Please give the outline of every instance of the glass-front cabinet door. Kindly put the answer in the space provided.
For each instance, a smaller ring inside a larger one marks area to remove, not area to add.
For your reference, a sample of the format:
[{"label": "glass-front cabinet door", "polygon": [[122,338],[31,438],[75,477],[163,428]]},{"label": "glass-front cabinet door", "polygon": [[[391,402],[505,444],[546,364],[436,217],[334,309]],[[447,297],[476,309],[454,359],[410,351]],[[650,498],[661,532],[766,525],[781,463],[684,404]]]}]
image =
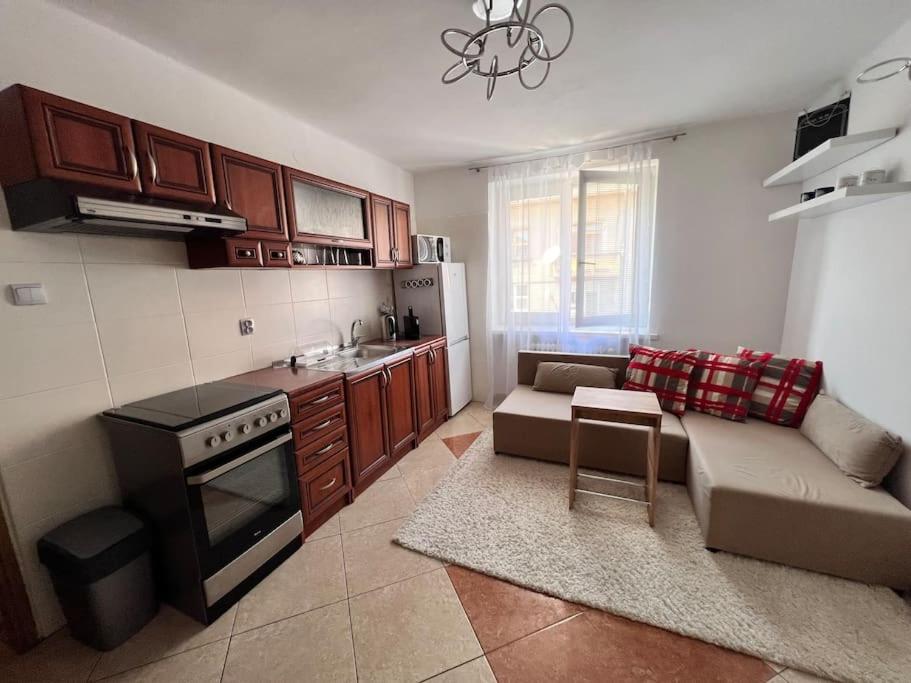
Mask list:
[{"label": "glass-front cabinet door", "polygon": [[371,243],[371,223],[368,208],[368,192],[359,189],[286,167],[284,171],[285,187],[292,241],[353,247],[368,247]]}]

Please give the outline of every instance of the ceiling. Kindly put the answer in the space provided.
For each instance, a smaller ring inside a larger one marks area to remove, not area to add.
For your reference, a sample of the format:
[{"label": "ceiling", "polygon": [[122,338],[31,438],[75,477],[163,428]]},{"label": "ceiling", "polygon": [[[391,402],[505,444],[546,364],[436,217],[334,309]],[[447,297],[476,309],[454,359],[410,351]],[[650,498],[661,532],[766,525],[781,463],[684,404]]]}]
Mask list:
[{"label": "ceiling", "polygon": [[[492,102],[485,101],[485,82],[472,76],[445,87],[439,77],[456,59],[440,44],[440,31],[453,26],[476,31],[482,24],[471,14],[471,0],[171,0],[53,0],[59,4],[300,117],[408,169],[419,170],[578,144],[635,133],[765,112],[800,109],[911,14],[906,0],[562,0],[575,16],[576,36],[567,53],[553,64],[550,77],[541,89],[527,92],[512,78],[499,81]],[[544,0],[531,0],[534,10]]]}]

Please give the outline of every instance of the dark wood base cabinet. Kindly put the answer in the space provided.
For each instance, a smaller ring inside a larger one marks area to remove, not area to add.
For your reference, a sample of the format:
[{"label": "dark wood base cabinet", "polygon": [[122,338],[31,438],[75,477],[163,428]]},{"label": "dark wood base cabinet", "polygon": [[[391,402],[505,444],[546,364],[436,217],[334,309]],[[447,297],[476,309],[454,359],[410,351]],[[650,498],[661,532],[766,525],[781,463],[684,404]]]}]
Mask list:
[{"label": "dark wood base cabinet", "polygon": [[348,398],[352,472],[355,495],[359,495],[416,445],[414,386],[414,359],[412,354],[346,379],[346,392]]},{"label": "dark wood base cabinet", "polygon": [[414,356],[415,417],[418,442],[422,441],[448,419],[449,410],[448,399],[448,372],[445,351],[446,346],[445,339],[415,349]]}]

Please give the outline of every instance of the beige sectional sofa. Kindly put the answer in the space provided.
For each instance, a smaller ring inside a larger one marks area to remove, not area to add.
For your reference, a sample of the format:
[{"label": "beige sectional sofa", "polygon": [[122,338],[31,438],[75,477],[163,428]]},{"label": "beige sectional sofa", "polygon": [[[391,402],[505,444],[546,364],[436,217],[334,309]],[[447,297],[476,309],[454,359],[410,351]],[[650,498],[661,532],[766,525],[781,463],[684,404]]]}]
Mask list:
[{"label": "beige sectional sofa", "polygon": [[[911,589],[911,509],[884,487],[863,488],[849,478],[798,430],[753,419],[738,423],[689,410],[681,419],[666,412],[662,421],[660,479],[686,484],[708,548],[731,552],[898,589]],[[627,357],[531,352],[519,352],[518,386],[493,413],[494,449],[499,453],[563,462],[568,462],[571,395],[534,391],[532,386],[539,361],[582,363],[616,368],[622,383]],[[646,432],[640,427],[585,422],[581,427],[580,462],[581,466],[643,476]],[[897,494],[909,490],[907,463],[900,463],[888,485]]]}]

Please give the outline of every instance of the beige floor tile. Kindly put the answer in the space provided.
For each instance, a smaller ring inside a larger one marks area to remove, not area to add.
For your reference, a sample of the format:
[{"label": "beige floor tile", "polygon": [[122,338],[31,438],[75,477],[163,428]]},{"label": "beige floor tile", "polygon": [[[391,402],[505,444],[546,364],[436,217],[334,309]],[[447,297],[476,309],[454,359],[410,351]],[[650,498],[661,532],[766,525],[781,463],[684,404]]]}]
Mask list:
[{"label": "beige floor tile", "polygon": [[138,668],[127,671],[107,680],[114,681],[129,681],[139,683],[171,683],[180,682],[195,683],[220,682],[229,643],[226,639],[154,662]]},{"label": "beige floor tile", "polygon": [[74,640],[65,629],[54,634],[26,653],[5,658],[0,668],[0,680],[7,681],[63,682],[87,680],[100,655],[97,651]]},{"label": "beige floor tile", "polygon": [[464,411],[484,426],[487,427],[492,427],[492,411],[491,411],[484,407],[483,403],[477,402],[473,402],[466,407]]},{"label": "beige floor tile", "polygon": [[227,682],[274,681],[357,681],[347,602],[341,602],[247,632],[232,638],[225,668],[223,680]]},{"label": "beige floor tile", "polygon": [[780,678],[789,683],[833,683],[828,679],[824,678],[808,673],[792,669],[785,669],[780,673]]},{"label": "beige floor tile", "polygon": [[464,410],[453,417],[452,417],[437,429],[434,433],[439,437],[444,438],[466,433],[484,431],[484,426],[470,414]]},{"label": "beige floor tile", "polygon": [[419,681],[447,670],[480,656],[483,652],[445,570],[441,569],[352,598],[349,603],[350,607],[359,679],[363,682],[382,681]]},{"label": "beige floor tile", "polygon": [[406,454],[397,464],[402,476],[406,477],[413,472],[424,469],[431,469],[454,464],[456,459],[451,450],[439,439],[428,439],[420,444],[417,448]]},{"label": "beige floor tile", "polygon": [[310,536],[304,541],[308,543],[332,536],[336,536],[341,533],[340,528],[339,515],[337,514],[328,520],[321,526]]},{"label": "beige floor tile", "polygon": [[343,533],[364,527],[408,516],[414,510],[414,502],[402,478],[395,478],[383,482],[378,481],[371,485],[366,491],[356,498],[353,504],[344,508],[340,513],[341,528]]},{"label": "beige floor tile", "polygon": [[452,669],[430,679],[433,683],[496,683],[496,679],[487,661],[486,657],[483,656]]},{"label": "beige floor tile", "polygon": [[92,674],[92,680],[106,677],[226,638],[230,636],[237,606],[232,608],[208,627],[201,624],[168,605],[162,605],[158,615],[138,633],[117,648],[103,654]]},{"label": "beige floor tile", "polygon": [[347,598],[340,536],[334,536],[306,544],[268,576],[239,602],[234,630],[235,634],[342,600]]},{"label": "beige floor tile", "polygon": [[438,561],[421,554],[413,552],[393,543],[392,539],[403,520],[394,520],[384,523],[343,534],[342,539],[349,595],[355,595],[388,585],[442,567]]},{"label": "beige floor tile", "polygon": [[405,483],[415,502],[419,503],[431,492],[450,470],[450,466],[444,466],[434,468],[417,470],[404,476]]},{"label": "beige floor tile", "polygon": [[402,476],[401,472],[398,468],[398,466],[394,464],[387,472],[378,479],[378,481],[385,481],[390,479],[394,479]]}]

